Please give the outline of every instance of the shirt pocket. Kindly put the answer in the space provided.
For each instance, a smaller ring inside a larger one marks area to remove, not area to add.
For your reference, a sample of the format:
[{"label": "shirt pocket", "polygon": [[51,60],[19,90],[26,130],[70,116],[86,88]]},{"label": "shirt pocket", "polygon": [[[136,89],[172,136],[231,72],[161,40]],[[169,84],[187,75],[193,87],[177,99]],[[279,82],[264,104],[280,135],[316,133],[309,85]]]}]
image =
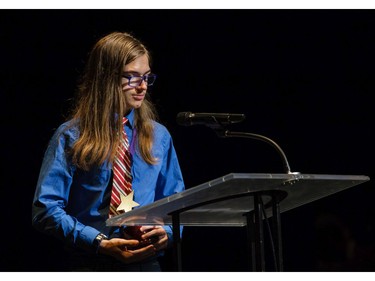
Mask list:
[{"label": "shirt pocket", "polygon": [[93,168],[88,171],[82,171],[84,170],[77,171],[76,176],[76,181],[80,183],[81,186],[88,190],[97,191],[97,190],[101,190],[108,185],[111,175],[111,169],[104,166],[100,167]]}]

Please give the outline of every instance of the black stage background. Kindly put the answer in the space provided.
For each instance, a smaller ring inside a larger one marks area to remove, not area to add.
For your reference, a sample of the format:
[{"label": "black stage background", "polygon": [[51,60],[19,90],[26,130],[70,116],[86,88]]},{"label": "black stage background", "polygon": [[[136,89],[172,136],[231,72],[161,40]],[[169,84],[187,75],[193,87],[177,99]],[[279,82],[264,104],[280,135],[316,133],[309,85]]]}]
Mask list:
[{"label": "black stage background", "polygon": [[[184,127],[176,125],[175,118],[179,111],[244,113],[248,119],[232,129],[265,135],[276,141],[286,153],[292,170],[307,174],[367,175],[373,178],[374,172],[370,164],[374,155],[373,144],[373,96],[375,92],[375,11],[371,10],[0,10],[1,82],[2,181],[1,186],[1,271],[60,271],[65,258],[59,241],[36,232],[31,226],[31,203],[44,151],[55,128],[63,121],[88,52],[98,38],[111,31],[131,31],[153,51],[154,71],[159,77],[152,93],[153,99],[158,107],[161,121],[171,132],[179,157],[187,188],[191,187],[232,172],[261,173],[274,173],[283,172],[281,160],[273,148],[261,142],[241,139],[220,139],[208,128],[202,126]],[[375,267],[374,238],[374,189],[371,181],[281,214],[285,271],[373,271]],[[245,232],[243,228],[197,227],[185,227],[182,250],[184,271],[247,271],[246,262]]]}]

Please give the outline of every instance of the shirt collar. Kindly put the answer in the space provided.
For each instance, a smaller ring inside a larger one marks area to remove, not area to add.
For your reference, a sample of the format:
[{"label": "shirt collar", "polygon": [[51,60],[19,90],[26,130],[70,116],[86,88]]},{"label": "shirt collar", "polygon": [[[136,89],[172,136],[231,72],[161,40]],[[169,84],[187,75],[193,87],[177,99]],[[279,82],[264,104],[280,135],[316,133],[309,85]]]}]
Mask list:
[{"label": "shirt collar", "polygon": [[135,127],[134,126],[134,114],[135,110],[133,109],[132,109],[129,114],[125,116],[129,121],[127,124],[130,124],[131,128]]}]

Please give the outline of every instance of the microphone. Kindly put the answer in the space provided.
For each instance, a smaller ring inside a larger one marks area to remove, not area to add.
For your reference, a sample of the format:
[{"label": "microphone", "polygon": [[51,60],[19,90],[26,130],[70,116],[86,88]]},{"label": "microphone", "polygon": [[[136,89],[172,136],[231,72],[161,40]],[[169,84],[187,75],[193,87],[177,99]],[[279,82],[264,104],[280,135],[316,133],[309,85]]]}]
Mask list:
[{"label": "microphone", "polygon": [[214,128],[222,126],[240,122],[246,118],[244,114],[220,113],[202,113],[182,112],[178,113],[176,118],[177,124],[185,126],[200,125],[205,125],[209,127],[214,127]]},{"label": "microphone", "polygon": [[224,125],[241,122],[245,119],[245,114],[218,113],[199,113],[185,112],[181,112],[177,114],[176,120],[179,125],[187,126],[198,125],[198,124],[205,125],[215,130],[215,131],[219,137],[225,137],[223,138],[233,137],[248,138],[260,140],[269,144],[275,148],[281,157],[283,162],[284,168],[287,174],[294,174],[298,176],[299,172],[291,172],[291,170],[287,158],[285,154],[281,148],[276,142],[269,138],[262,135],[250,133],[242,132],[232,132],[224,128]]}]

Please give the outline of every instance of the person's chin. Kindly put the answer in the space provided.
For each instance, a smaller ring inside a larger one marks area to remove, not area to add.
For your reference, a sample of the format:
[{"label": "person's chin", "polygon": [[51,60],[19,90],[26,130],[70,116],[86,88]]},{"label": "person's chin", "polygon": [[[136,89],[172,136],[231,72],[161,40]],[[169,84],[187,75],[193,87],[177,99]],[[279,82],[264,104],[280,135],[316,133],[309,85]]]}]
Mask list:
[{"label": "person's chin", "polygon": [[143,102],[141,102],[137,101],[139,102],[134,102],[130,105],[131,107],[136,109],[137,108],[141,107],[142,103]]}]

